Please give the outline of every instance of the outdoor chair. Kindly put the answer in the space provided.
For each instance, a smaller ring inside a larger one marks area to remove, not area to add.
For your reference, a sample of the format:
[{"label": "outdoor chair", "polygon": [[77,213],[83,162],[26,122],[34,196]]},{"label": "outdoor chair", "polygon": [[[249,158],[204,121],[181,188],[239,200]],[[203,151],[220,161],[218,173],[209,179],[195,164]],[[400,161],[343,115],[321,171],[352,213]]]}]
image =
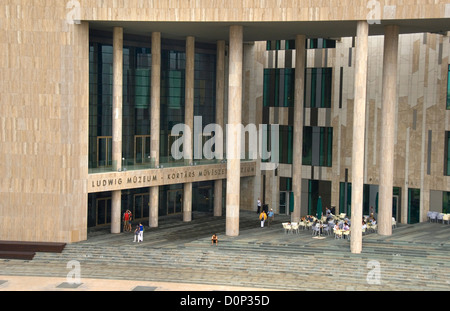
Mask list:
[{"label": "outdoor chair", "polygon": [[325,226],[323,228],[323,232],[327,234],[328,235],[332,234],[331,233],[330,227],[331,229],[330,225]]},{"label": "outdoor chair", "polygon": [[433,213],[434,212],[428,211],[427,214],[427,220],[431,222],[431,217]]},{"label": "outdoor chair", "polygon": [[335,239],[341,239],[342,237],[342,231],[340,230],[335,230],[334,228]]},{"label": "outdoor chair", "polygon": [[343,233],[342,233],[344,237],[345,238],[349,240],[350,240],[350,230],[345,230],[347,231],[343,231]]},{"label": "outdoor chair", "polygon": [[320,233],[320,228],[316,226],[312,226],[311,229],[312,227],[312,235],[319,235]]},{"label": "outdoor chair", "polygon": [[299,224],[297,223],[292,223],[291,226],[291,232],[294,233],[294,232],[298,234],[299,232]]},{"label": "outdoor chair", "polygon": [[282,223],[283,227],[285,230],[285,234],[289,233],[291,230],[291,225],[288,223]]},{"label": "outdoor chair", "polygon": [[444,214],[442,213],[438,213],[436,219],[437,222],[442,222],[443,224],[443,218]]},{"label": "outdoor chair", "polygon": [[444,213],[442,221],[444,225],[446,221],[448,225],[450,222],[450,214],[445,214]]},{"label": "outdoor chair", "polygon": [[430,222],[432,222],[436,220],[437,218],[437,213],[436,212],[432,212],[430,215]]},{"label": "outdoor chair", "polygon": [[300,221],[302,222],[299,222],[299,228],[302,228],[302,230],[306,229],[306,223],[304,221]]},{"label": "outdoor chair", "polygon": [[397,226],[397,225],[396,221],[394,217],[392,217],[392,228],[396,228]]}]

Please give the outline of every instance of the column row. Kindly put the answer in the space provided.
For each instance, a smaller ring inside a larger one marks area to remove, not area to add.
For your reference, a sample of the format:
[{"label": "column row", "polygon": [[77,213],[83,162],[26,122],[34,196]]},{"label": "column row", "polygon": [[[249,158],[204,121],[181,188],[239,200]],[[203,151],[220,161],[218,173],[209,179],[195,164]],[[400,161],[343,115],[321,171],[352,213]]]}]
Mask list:
[{"label": "column row", "polygon": [[[113,115],[112,126],[113,130],[112,147],[112,162],[117,164],[116,170],[120,171],[122,162],[122,97],[123,83],[123,28],[114,26],[113,33]],[[152,35],[152,58],[150,99],[151,97],[151,133],[160,133],[160,120],[161,72],[161,33],[155,31]],[[194,77],[195,55],[195,39],[192,35],[186,38],[185,102],[185,123],[191,130],[194,126]],[[224,109],[225,63],[225,41],[217,41],[216,93],[216,123],[223,128]],[[121,227],[121,191],[113,191],[112,195],[111,228],[111,233],[120,233]],[[158,215],[159,187],[151,187],[149,190],[150,194],[149,203],[149,227],[158,227]],[[192,221],[192,183],[184,183],[183,221]],[[214,216],[222,216],[222,180],[216,180],[214,188]],[[151,156],[157,168],[160,163],[160,135],[151,135]],[[193,159],[193,135],[192,130],[190,136],[185,135],[189,147],[184,149],[186,159]],[[241,111],[240,104],[234,108]],[[237,175],[240,179],[240,168]],[[237,87],[242,88],[242,84]]]}]

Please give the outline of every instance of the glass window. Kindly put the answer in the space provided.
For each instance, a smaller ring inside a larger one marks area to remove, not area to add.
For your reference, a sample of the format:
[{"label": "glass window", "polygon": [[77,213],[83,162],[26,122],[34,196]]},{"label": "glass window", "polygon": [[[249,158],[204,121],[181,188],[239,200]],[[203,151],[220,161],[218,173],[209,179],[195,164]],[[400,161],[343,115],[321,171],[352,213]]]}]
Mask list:
[{"label": "glass window", "polygon": [[450,176],[450,132],[448,131],[445,132],[444,153],[444,175],[446,176]]},{"label": "glass window", "polygon": [[280,125],[279,128],[279,162],[285,164],[292,164],[293,148],[293,126],[286,126]]},{"label": "glass window", "polygon": [[295,40],[273,40],[269,41],[266,41],[266,50],[291,50],[295,49]]},{"label": "glass window", "polygon": [[330,167],[332,166],[332,151],[333,129],[332,127],[311,127],[305,126],[303,130],[303,144],[302,165],[308,165]]},{"label": "glass window", "polygon": [[312,127],[306,126],[303,129],[303,145],[302,164],[305,165],[311,165],[312,163]]},{"label": "glass window", "polygon": [[334,40],[320,38],[317,38],[313,39],[309,39],[309,45],[307,45],[307,48],[312,49],[331,48],[335,48],[336,46],[336,41]]},{"label": "glass window", "polygon": [[264,74],[263,97],[263,103],[264,107],[278,107],[278,99],[279,77],[279,70],[275,69],[264,69]]},{"label": "glass window", "polygon": [[294,107],[295,82],[295,69],[291,68],[285,68],[269,69],[265,68],[264,71],[263,100],[264,107]]},{"label": "glass window", "polygon": [[448,82],[447,89],[447,97],[446,108],[449,109],[450,109],[450,64],[448,67],[448,79],[447,84]]},{"label": "glass window", "polygon": [[450,213],[450,192],[443,191],[443,200],[442,213],[446,213],[446,214]]},{"label": "glass window", "polygon": [[305,85],[305,107],[314,108],[331,108],[331,98],[332,72],[332,68],[306,68]]}]

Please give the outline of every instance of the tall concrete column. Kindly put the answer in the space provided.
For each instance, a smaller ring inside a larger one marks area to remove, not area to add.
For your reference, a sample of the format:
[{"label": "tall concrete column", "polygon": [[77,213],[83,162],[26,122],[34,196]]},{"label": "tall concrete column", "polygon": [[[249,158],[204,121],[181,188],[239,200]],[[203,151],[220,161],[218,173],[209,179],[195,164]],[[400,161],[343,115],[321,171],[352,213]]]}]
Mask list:
[{"label": "tall concrete column", "polygon": [[382,95],[381,123],[380,165],[379,192],[378,225],[378,233],[382,235],[392,235],[392,211],[393,189],[394,153],[395,117],[395,109],[397,98],[397,78],[398,40],[399,28],[395,25],[389,25],[385,27],[384,45],[383,66]]},{"label": "tall concrete column", "polygon": [[[195,38],[189,35],[186,39],[186,57],[185,80],[185,125],[191,130],[191,135],[187,137],[186,133],[182,133],[186,139],[183,146],[183,150],[185,158],[189,163],[193,161],[193,146],[192,139],[193,141],[194,118],[194,75],[195,53]],[[192,220],[192,183],[184,183],[183,206],[183,221],[187,222]]]},{"label": "tall concrete column", "polygon": [[304,98],[304,87],[305,65],[306,50],[305,45],[306,35],[296,35],[296,50],[295,73],[295,84],[294,107],[294,126],[293,149],[293,154],[297,156],[293,156],[292,189],[294,196],[294,210],[291,216],[291,222],[299,222],[301,214],[301,200],[302,168],[302,158],[301,158],[303,143],[303,120]]},{"label": "tall concrete column", "polygon": [[[225,70],[225,41],[221,40],[217,42],[217,51],[216,74],[216,124],[222,129],[224,129],[224,100]],[[222,192],[223,180],[215,180],[214,185],[214,216],[222,216]],[[223,149],[222,146],[218,146],[216,141],[216,151],[218,150],[217,148]]]},{"label": "tall concrete column", "polygon": [[242,80],[243,76],[242,70],[243,68],[243,27],[236,25],[230,26],[229,53],[229,77],[228,100],[228,121],[226,137],[227,143],[226,149],[227,151],[227,168],[226,201],[226,236],[239,236],[239,230],[240,189],[240,169],[241,133],[242,90],[243,84]]},{"label": "tall concrete column", "polygon": [[[160,144],[160,90],[161,68],[161,32],[152,32],[152,45],[151,52],[152,56],[151,79],[151,157],[155,167],[159,166]],[[158,218],[159,196],[159,186],[150,187],[149,214],[149,227],[158,227]]]},{"label": "tall concrete column", "polygon": [[[119,27],[114,27],[113,32],[113,93],[112,140],[112,159],[113,167],[120,171],[122,168],[122,111],[123,89],[123,28]],[[121,191],[117,190],[112,192],[111,213],[111,233],[120,233],[121,229]]]},{"label": "tall concrete column", "polygon": [[363,194],[364,161],[365,121],[366,99],[367,68],[368,48],[368,25],[367,21],[357,21],[356,49],[355,68],[355,81],[353,121],[353,136],[352,159],[352,172],[351,221],[351,242],[350,244],[352,253],[360,253],[362,250],[362,216]]}]

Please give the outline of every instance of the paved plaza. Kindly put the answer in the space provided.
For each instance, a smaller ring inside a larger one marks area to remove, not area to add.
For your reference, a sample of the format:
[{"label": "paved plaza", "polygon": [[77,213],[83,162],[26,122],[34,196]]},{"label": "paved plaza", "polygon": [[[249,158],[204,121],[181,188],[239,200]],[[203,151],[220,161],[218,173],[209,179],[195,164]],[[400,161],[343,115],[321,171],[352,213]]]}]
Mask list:
[{"label": "paved plaza", "polygon": [[[66,245],[62,253],[37,253],[33,260],[0,260],[0,291],[95,291],[99,290],[106,291],[197,291],[266,291],[270,290],[295,291],[450,291],[450,225],[439,223],[421,223],[413,225],[398,225],[391,236],[381,236],[376,233],[370,233],[363,236],[363,250],[361,254],[351,254],[349,240],[336,238],[331,234],[315,238],[310,230],[301,230],[297,233],[286,233],[280,223],[289,220],[289,216],[277,215],[271,226],[262,228],[255,212],[241,211],[239,237],[229,237],[225,235],[225,216],[215,218],[209,214],[194,213],[193,222],[183,222],[180,215],[160,217],[158,229],[145,227],[143,243],[133,243],[133,233],[109,234],[109,228],[91,230],[86,241]],[[210,237],[215,232],[219,237],[219,246],[211,246]],[[71,284],[77,275],[80,281]]]}]

